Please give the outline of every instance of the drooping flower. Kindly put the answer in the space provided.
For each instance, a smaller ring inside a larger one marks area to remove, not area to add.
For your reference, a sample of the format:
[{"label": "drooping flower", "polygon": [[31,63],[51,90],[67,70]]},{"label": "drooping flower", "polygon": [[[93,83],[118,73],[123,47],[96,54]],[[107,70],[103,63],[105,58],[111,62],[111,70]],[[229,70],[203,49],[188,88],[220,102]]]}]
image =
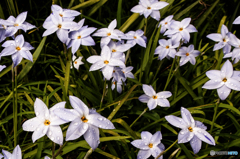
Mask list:
[{"label": "drooping flower", "polygon": [[[155,158],[163,151],[165,150],[165,146],[161,143],[162,137],[162,135],[160,131],[158,131],[154,134],[153,135],[147,131],[142,131],[141,134],[141,138],[143,139],[138,139],[131,142],[132,145],[140,149],[139,153],[138,151],[137,159],[146,159],[150,157],[151,155]],[[162,156],[159,158],[157,159],[161,159],[164,157]]]},{"label": "drooping flower", "polygon": [[95,111],[89,110],[89,108],[78,98],[74,96],[70,96],[69,98],[71,105],[74,109],[70,109],[60,108],[55,110],[54,112],[56,115],[64,120],[66,120],[71,123],[69,127],[68,128],[66,135],[66,141],[73,140],[77,139],[78,138],[83,135],[85,139],[92,149],[95,150],[100,142],[99,139],[99,129],[97,128],[108,129],[115,129],[114,125],[106,118],[102,116]]},{"label": "drooping flower", "polygon": [[27,22],[25,22],[27,15],[27,11],[24,12],[20,13],[16,18],[12,16],[11,16],[6,20],[0,20],[0,24],[5,26],[6,27],[7,25],[7,30],[5,34],[6,37],[8,37],[12,36],[20,29],[25,31],[26,33],[26,31],[34,28],[37,27]]},{"label": "drooping flower", "polygon": [[136,45],[137,44],[141,46],[146,48],[146,43],[147,39],[145,35],[144,37],[144,32],[141,30],[137,30],[136,32],[132,31],[130,31],[123,36],[122,39],[126,39],[127,40],[127,44],[131,44],[132,46],[132,47]]},{"label": "drooping flower", "polygon": [[158,26],[158,27],[162,26],[161,27],[160,33],[162,34],[163,33],[168,29],[169,29],[172,22],[176,20],[171,19],[173,18],[173,15],[171,15],[167,17],[160,22]]},{"label": "drooping flower", "polygon": [[150,14],[150,16],[158,21],[160,20],[160,14],[159,10],[163,8],[169,4],[169,3],[161,1],[162,2],[157,1],[153,0],[155,1],[144,0],[140,0],[138,5],[134,6],[131,10],[131,12],[138,13],[140,13],[141,16],[143,14],[146,19]]},{"label": "drooping flower", "polygon": [[43,26],[46,30],[47,29],[43,34],[43,37],[54,33],[55,32],[56,32],[59,39],[62,43],[66,43],[68,39],[68,31],[71,29],[77,28],[78,26],[79,25],[75,22],[63,19],[62,17],[53,13],[52,13],[49,18],[48,18],[44,21]]},{"label": "drooping flower", "polygon": [[17,145],[14,149],[12,154],[9,152],[5,150],[2,150],[3,155],[0,154],[0,159],[3,157],[5,159],[22,159],[22,154],[21,149],[19,145]]},{"label": "drooping flower", "polygon": [[86,25],[86,27],[79,27],[78,30],[76,30],[69,32],[69,37],[70,39],[68,43],[67,48],[73,47],[70,49],[72,50],[72,54],[73,54],[77,51],[81,44],[82,45],[87,46],[91,46],[95,45],[95,43],[91,36],[89,35],[92,33],[97,29],[93,27],[89,27],[89,29]]},{"label": "drooping flower", "polygon": [[115,39],[120,41],[122,36],[124,36],[124,32],[123,34],[120,30],[116,29],[115,29],[117,25],[117,22],[115,18],[109,25],[108,28],[104,28],[97,30],[98,31],[94,33],[93,36],[102,37],[100,42],[101,48],[105,45],[108,45],[111,40],[111,39]]},{"label": "drooping flower", "polygon": [[177,53],[176,54],[177,56],[181,56],[180,62],[180,66],[184,65],[185,64],[186,64],[189,60],[191,64],[194,65],[195,65],[196,61],[195,57],[197,57],[200,53],[200,51],[196,50],[194,50],[194,45],[190,45],[187,47],[181,47]]},{"label": "drooping flower", "polygon": [[240,91],[240,71],[233,71],[233,67],[230,61],[228,60],[227,60],[222,67],[221,70],[211,70],[206,72],[207,77],[211,79],[203,85],[202,88],[213,90],[211,89],[217,89],[217,91],[218,95],[221,100],[225,100],[227,98],[231,91],[231,89],[238,91]]},{"label": "drooping flower", "polygon": [[81,14],[80,12],[74,10],[68,9],[63,9],[58,5],[55,4],[51,6],[51,8],[52,12],[56,15],[58,15],[63,18],[73,18]]},{"label": "drooping flower", "polygon": [[8,56],[11,55],[14,65],[14,67],[18,65],[22,60],[22,58],[28,59],[29,60],[33,62],[33,57],[30,51],[28,51],[34,49],[29,43],[24,41],[24,39],[23,35],[19,35],[14,39],[16,40],[9,40],[3,43],[2,47],[5,47],[2,51],[0,55],[0,57],[4,56]]},{"label": "drooping flower", "polygon": [[38,139],[42,137],[46,134],[47,134],[48,138],[54,142],[60,145],[64,144],[63,143],[63,136],[61,128],[59,125],[69,122],[60,118],[54,114],[54,110],[60,108],[64,108],[66,102],[61,102],[56,104],[52,107],[49,110],[43,101],[38,98],[36,98],[36,100],[34,104],[34,109],[36,116],[36,117],[30,119],[24,122],[22,126],[24,131],[27,131],[34,132],[32,136],[33,143]]},{"label": "drooping flower", "polygon": [[106,44],[102,49],[100,57],[99,55],[95,55],[91,56],[87,59],[88,62],[93,64],[90,68],[89,72],[90,71],[94,71],[100,69],[102,69],[102,72],[104,76],[107,80],[111,80],[109,79],[113,77],[112,76],[114,66],[117,66],[124,67],[125,65],[122,61],[117,58],[113,58],[111,54],[112,54],[108,46]]},{"label": "drooping flower", "polygon": [[[73,66],[78,70],[80,65],[85,64],[81,61],[83,57],[81,56],[77,58],[74,54],[72,57],[73,62]],[[71,65],[71,70],[73,67],[72,66],[72,62]]]},{"label": "drooping flower", "polygon": [[189,42],[190,38],[190,33],[197,32],[196,28],[192,25],[190,24],[191,18],[186,18],[181,21],[182,22],[177,21],[173,21],[170,25],[170,29],[165,32],[164,35],[170,35],[173,41],[174,40],[175,42],[179,42],[180,40],[184,40],[184,42]]},{"label": "drooping flower", "polygon": [[207,35],[207,39],[208,38],[216,42],[218,42],[218,43],[214,45],[213,51],[218,50],[223,48],[223,53],[225,54],[230,52],[231,48],[229,36],[232,33],[230,32],[229,32],[227,27],[224,25],[222,25],[221,30],[221,34],[217,33],[214,33]]},{"label": "drooping flower", "polygon": [[206,131],[207,127],[201,122],[199,121],[195,121],[192,116],[190,112],[186,109],[182,107],[181,108],[181,114],[182,118],[177,117],[173,115],[171,115],[165,116],[165,118],[170,124],[174,126],[183,129],[179,132],[178,137],[178,143],[185,143],[190,141],[190,144],[193,150],[194,154],[198,153],[201,148],[202,142],[203,141],[211,145],[215,145],[215,141],[213,137]]},{"label": "drooping flower", "polygon": [[158,105],[162,107],[169,107],[170,105],[169,101],[165,98],[171,97],[169,96],[172,96],[172,93],[168,91],[164,91],[156,93],[152,86],[150,85],[143,84],[143,90],[145,94],[141,95],[139,98],[140,101],[144,103],[147,103],[147,105],[149,109],[150,110],[154,109]]},{"label": "drooping flower", "polygon": [[160,57],[157,58],[161,60],[164,58],[168,56],[172,58],[174,58],[176,53],[176,49],[175,48],[179,47],[180,43],[178,42],[174,43],[171,39],[166,40],[164,39],[160,39],[159,42],[160,46],[157,47],[154,54],[156,54]]}]

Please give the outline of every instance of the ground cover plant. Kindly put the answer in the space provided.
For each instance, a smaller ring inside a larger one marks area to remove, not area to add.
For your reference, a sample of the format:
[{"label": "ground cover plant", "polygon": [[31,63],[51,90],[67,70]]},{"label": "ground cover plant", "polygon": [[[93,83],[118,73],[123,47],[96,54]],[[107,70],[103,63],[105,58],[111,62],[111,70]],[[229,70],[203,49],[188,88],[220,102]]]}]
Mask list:
[{"label": "ground cover plant", "polygon": [[[42,159],[120,158],[124,159],[169,158],[188,159],[199,158],[237,158],[240,147],[240,126],[239,122],[240,108],[239,104],[240,96],[240,68],[239,64],[240,54],[240,43],[238,30],[240,23],[239,1],[233,0],[229,3],[223,0],[166,0],[162,1],[154,0],[70,0],[51,0],[33,1],[5,0],[0,2],[0,114],[0,159],[19,159],[23,158]],[[218,151],[227,151],[226,155],[220,155]]]}]

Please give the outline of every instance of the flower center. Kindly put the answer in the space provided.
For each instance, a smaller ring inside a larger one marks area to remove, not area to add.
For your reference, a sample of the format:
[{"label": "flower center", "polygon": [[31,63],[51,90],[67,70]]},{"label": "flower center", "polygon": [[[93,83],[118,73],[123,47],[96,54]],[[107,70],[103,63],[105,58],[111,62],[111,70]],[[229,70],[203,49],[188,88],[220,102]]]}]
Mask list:
[{"label": "flower center", "polygon": [[124,71],[121,72],[126,73]]},{"label": "flower center", "polygon": [[136,35],[135,37],[134,35],[134,39],[137,39]]},{"label": "flower center", "polygon": [[227,79],[225,78],[221,81],[226,82],[227,82]]},{"label": "flower center", "polygon": [[169,49],[169,46],[166,46],[166,49]]},{"label": "flower center", "polygon": [[155,95],[151,97],[154,99],[157,99],[157,96]]},{"label": "flower center", "polygon": [[223,42],[226,42],[227,41],[224,37],[223,40]]},{"label": "flower center", "polygon": [[106,60],[105,59],[104,64],[108,64],[109,62],[110,61]]},{"label": "flower center", "polygon": [[22,49],[19,47],[20,46],[16,47],[16,50],[20,51]]},{"label": "flower center", "polygon": [[3,28],[6,29],[6,26],[2,25]]},{"label": "flower center", "polygon": [[76,64],[77,64],[77,61],[73,62]]},{"label": "flower center", "polygon": [[179,31],[182,31],[183,29],[184,28],[179,28]]},{"label": "flower center", "polygon": [[20,25],[16,23],[17,24],[14,24],[15,27]]},{"label": "flower center", "polygon": [[114,49],[112,49],[112,52],[116,52],[116,50]]},{"label": "flower center", "polygon": [[151,7],[147,7],[147,9],[151,9]]},{"label": "flower center", "polygon": [[167,23],[169,22],[165,22],[165,25],[169,24]]},{"label": "flower center", "polygon": [[115,70],[113,70],[113,73],[115,73]]},{"label": "flower center", "polygon": [[191,133],[193,131],[192,127],[189,127],[188,129]]},{"label": "flower center", "polygon": [[44,125],[48,126],[48,124],[49,126],[51,122],[49,120],[45,120],[44,123]]},{"label": "flower center", "polygon": [[151,142],[148,146],[150,147],[148,148],[152,148],[153,146],[153,144]]},{"label": "flower center", "polygon": [[60,24],[59,23],[58,28],[61,29],[62,25]]},{"label": "flower center", "polygon": [[116,83],[114,80],[113,84],[115,85]]},{"label": "flower center", "polygon": [[62,17],[64,16],[62,14],[58,14]]},{"label": "flower center", "polygon": [[81,119],[84,123],[88,122],[88,120],[83,116]]},{"label": "flower center", "polygon": [[78,36],[77,39],[81,39],[81,36]]},{"label": "flower center", "polygon": [[191,54],[187,53],[186,52],[186,56],[189,56]]},{"label": "flower center", "polygon": [[111,36],[111,33],[107,33],[107,36]]}]

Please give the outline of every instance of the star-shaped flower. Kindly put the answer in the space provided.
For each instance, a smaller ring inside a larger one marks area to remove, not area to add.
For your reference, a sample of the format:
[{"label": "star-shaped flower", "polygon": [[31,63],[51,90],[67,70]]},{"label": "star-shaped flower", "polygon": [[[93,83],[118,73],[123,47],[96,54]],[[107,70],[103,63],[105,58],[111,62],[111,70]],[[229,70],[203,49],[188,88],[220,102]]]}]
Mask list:
[{"label": "star-shaped flower", "polygon": [[2,51],[0,55],[0,57],[4,56],[8,56],[11,55],[14,65],[14,67],[18,65],[22,60],[22,58],[28,59],[29,60],[33,62],[33,57],[30,51],[28,51],[34,49],[29,43],[24,41],[24,39],[23,35],[19,35],[14,39],[16,40],[9,40],[3,43],[2,47],[5,47]]},{"label": "star-shaped flower", "polygon": [[102,116],[95,111],[91,111],[80,99],[74,96],[70,96],[69,98],[71,105],[74,109],[70,109],[60,108],[55,110],[54,112],[56,115],[64,120],[67,120],[69,123],[71,120],[71,124],[68,128],[66,135],[66,141],[73,140],[77,139],[78,138],[83,135],[85,137],[84,138],[94,151],[97,148],[99,143],[100,143],[99,138],[99,129],[97,128],[108,129],[115,129],[114,125],[106,118]]},{"label": "star-shaped flower", "polygon": [[200,51],[196,50],[194,50],[194,45],[190,45],[187,47],[181,47],[177,53],[176,54],[177,56],[181,56],[180,62],[180,66],[184,65],[185,64],[186,64],[189,60],[191,64],[194,65],[195,65],[196,61],[195,57],[197,57],[200,53]]},{"label": "star-shaped flower", "polygon": [[160,33],[164,33],[167,29],[169,29],[172,22],[176,20],[171,19],[173,18],[173,15],[171,15],[167,17],[160,22],[158,26],[158,27],[162,26],[161,27]]},{"label": "star-shaped flower", "polygon": [[174,58],[176,53],[176,49],[175,48],[179,47],[180,43],[178,42],[174,43],[171,39],[166,40],[164,39],[160,39],[159,42],[160,46],[157,47],[154,54],[156,54],[160,57],[157,58],[161,60],[164,58],[168,56]]},{"label": "star-shaped flower", "polygon": [[172,93],[168,91],[164,91],[156,93],[152,86],[150,85],[143,84],[143,90],[145,94],[141,95],[139,98],[140,101],[144,103],[147,103],[147,105],[149,109],[150,110],[154,109],[158,105],[162,107],[169,107],[170,105],[169,101],[165,98],[171,97],[169,96],[172,96]]},{"label": "star-shaped flower", "polygon": [[12,16],[11,16],[6,20],[2,20],[1,19],[0,24],[8,27],[7,28],[8,30],[6,34],[5,32],[5,36],[8,37],[12,36],[20,29],[24,30],[26,33],[26,31],[34,28],[37,27],[27,22],[25,22],[27,15],[27,11],[20,13],[16,18]]},{"label": "star-shaped flower", "polygon": [[141,30],[137,30],[136,32],[132,31],[130,31],[123,36],[122,39],[124,39],[128,40],[127,43],[127,44],[131,44],[132,46],[132,47],[136,45],[137,44],[141,46],[146,48],[146,43],[147,39],[145,35],[144,37],[144,32]]},{"label": "star-shaped flower", "polygon": [[[146,131],[142,131],[141,134],[141,138],[143,139],[138,139],[131,142],[132,145],[140,149],[139,153],[138,151],[137,159],[146,159],[150,157],[152,155],[154,158],[158,156],[161,152],[165,150],[165,146],[161,143],[162,137],[162,135],[160,131],[158,131],[153,135],[150,133]],[[164,157],[162,156],[159,158],[157,159],[161,159]]]},{"label": "star-shaped flower", "polygon": [[232,51],[232,52],[225,54],[223,58],[227,58],[232,57],[232,59],[234,62],[234,64],[238,62],[240,59],[240,39],[239,39],[233,34],[229,34],[230,44],[235,47]]},{"label": "star-shaped flower", "polygon": [[199,121],[195,121],[192,116],[190,112],[186,109],[182,107],[181,108],[181,114],[182,118],[177,117],[173,115],[171,115],[165,116],[165,118],[170,124],[174,126],[182,129],[178,135],[178,143],[185,143],[190,141],[190,144],[195,154],[198,153],[201,148],[202,142],[203,141],[211,145],[215,145],[215,141],[213,137],[206,131],[207,127],[202,123]]},{"label": "star-shaped flower", "polygon": [[181,39],[185,41],[185,42],[189,42],[190,38],[190,33],[197,32],[196,28],[192,25],[190,24],[191,18],[186,18],[181,21],[182,22],[177,21],[173,21],[170,25],[170,29],[165,32],[164,35],[170,35],[174,41],[179,42]]},{"label": "star-shaped flower", "polygon": [[68,9],[63,9],[58,5],[55,4],[51,6],[51,9],[53,13],[62,17],[63,18],[73,18],[81,14],[80,12],[74,10]]},{"label": "star-shaped flower", "polygon": [[140,13],[141,16],[143,14],[146,19],[150,14],[150,16],[158,21],[160,20],[160,14],[159,10],[163,8],[169,4],[170,3],[164,2],[161,1],[161,2],[154,0],[155,1],[144,0],[140,0],[138,5],[137,5],[131,9],[131,12],[138,13]]},{"label": "star-shaped flower", "polygon": [[221,30],[221,34],[217,33],[214,33],[207,35],[207,39],[208,38],[216,42],[218,42],[218,43],[214,45],[213,51],[218,50],[222,48],[223,48],[223,53],[225,54],[230,52],[231,48],[229,36],[231,34],[228,30],[228,28],[224,25],[222,25]]},{"label": "star-shaped flower", "polygon": [[43,26],[46,30],[47,29],[43,34],[43,37],[54,33],[55,32],[56,32],[59,39],[62,43],[66,43],[68,39],[68,31],[71,29],[77,28],[78,26],[78,24],[72,21],[66,20],[64,19],[60,16],[53,13],[50,16],[50,18],[47,18],[44,22]]},{"label": "star-shaped flower", "polygon": [[101,48],[105,45],[108,45],[112,38],[113,39],[121,40],[121,37],[124,36],[124,32],[123,34],[120,30],[116,29],[115,29],[117,25],[117,22],[115,18],[109,25],[108,28],[104,28],[97,30],[97,32],[93,34],[93,36],[102,37],[100,42]]},{"label": "star-shaped flower", "polygon": [[19,145],[17,145],[14,149],[12,154],[9,152],[5,150],[2,150],[3,155],[0,154],[0,159],[3,157],[5,158],[3,159],[22,159],[22,154],[21,149]]},{"label": "star-shaped flower", "polygon": [[100,69],[102,69],[102,72],[104,76],[109,81],[112,76],[114,66],[126,67],[125,66],[125,64],[120,60],[116,58],[113,58],[111,54],[112,54],[108,46],[106,44],[102,49],[100,57],[99,55],[95,55],[91,56],[87,59],[88,62],[93,64],[90,68],[89,72],[90,71],[94,71]]},{"label": "star-shaped flower", "polygon": [[221,100],[225,100],[227,98],[231,91],[231,89],[235,90],[240,91],[240,71],[233,71],[233,67],[230,61],[228,60],[227,60],[222,67],[221,70],[211,70],[206,72],[207,77],[211,79],[203,85],[202,88],[209,89],[217,89],[217,91],[218,95]]},{"label": "star-shaped flower", "polygon": [[[73,61],[73,66],[78,70],[80,65],[85,64],[81,61],[83,57],[81,56],[77,58],[74,54],[72,57]],[[72,66],[72,62],[71,65],[71,70],[73,67]]]},{"label": "star-shaped flower", "polygon": [[34,104],[34,110],[36,115],[37,116],[24,122],[22,126],[24,131],[27,131],[34,132],[32,136],[33,143],[38,139],[42,137],[43,137],[46,133],[49,138],[49,139],[58,144],[61,145],[63,144],[63,136],[61,128],[59,125],[69,122],[65,120],[63,120],[54,114],[54,110],[60,108],[64,108],[66,102],[61,102],[56,104],[52,107],[49,110],[43,101],[38,98],[36,98],[36,100]]}]

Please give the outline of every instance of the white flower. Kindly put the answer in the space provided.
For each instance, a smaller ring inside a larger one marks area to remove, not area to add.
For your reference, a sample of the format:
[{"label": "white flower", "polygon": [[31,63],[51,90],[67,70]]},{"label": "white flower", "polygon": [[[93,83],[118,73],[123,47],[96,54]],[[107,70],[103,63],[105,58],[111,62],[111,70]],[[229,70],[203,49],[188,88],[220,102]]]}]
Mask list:
[{"label": "white flower", "polygon": [[164,33],[167,29],[169,29],[172,22],[176,20],[171,19],[173,18],[173,15],[171,15],[167,17],[160,22],[158,26],[158,27],[162,26],[161,27],[160,33]]},{"label": "white flower", "polygon": [[180,43],[178,42],[174,43],[171,39],[166,40],[164,39],[160,39],[159,42],[160,46],[157,47],[154,54],[158,54],[159,57],[157,58],[161,60],[164,58],[168,56],[174,58],[176,53],[176,49],[175,48],[179,47]]},{"label": "white flower", "polygon": [[233,34],[229,34],[229,39],[230,39],[229,43],[233,46],[235,47],[232,51],[232,52],[225,54],[223,58],[233,57],[232,58],[233,61],[234,59],[234,64],[238,62],[240,59],[240,39],[239,39]]},{"label": "white flower", "polygon": [[197,32],[196,28],[192,25],[190,24],[191,18],[187,18],[183,19],[181,22],[175,21],[173,21],[170,25],[170,29],[165,32],[164,35],[170,35],[175,42],[179,42],[181,39],[185,41],[185,42],[189,42],[190,38],[190,33]]},{"label": "white flower", "polygon": [[[165,146],[161,143],[162,137],[162,135],[160,131],[158,131],[153,135],[147,131],[142,131],[141,134],[141,138],[143,139],[138,139],[131,142],[132,145],[140,149],[139,153],[138,151],[137,159],[146,159],[150,157],[152,155],[154,158],[158,156],[161,152],[165,150]],[[157,159],[161,159],[164,157],[162,156],[159,158]]]},{"label": "white flower", "polygon": [[206,72],[207,77],[211,79],[203,85],[202,88],[209,89],[217,89],[217,91],[218,95],[221,100],[225,100],[227,98],[231,91],[231,89],[235,90],[240,91],[240,71],[233,71],[233,67],[230,61],[228,60],[227,60],[222,67],[220,71],[218,70],[211,70]]},{"label": "white flower", "polygon": [[3,155],[0,154],[0,159],[3,157],[5,158],[3,159],[22,159],[22,154],[21,149],[19,145],[17,145],[14,149],[12,154],[9,152],[5,150],[2,150]]},{"label": "white flower", "polygon": [[44,22],[43,26],[46,30],[47,29],[43,34],[43,37],[54,33],[55,32],[56,32],[59,39],[62,43],[66,43],[68,39],[68,30],[73,29],[78,27],[78,24],[72,21],[66,20],[59,16],[60,15],[55,15],[53,12]]},{"label": "white flower", "polygon": [[30,51],[28,51],[34,49],[29,43],[24,41],[24,39],[23,35],[19,35],[14,39],[16,40],[9,40],[3,43],[2,47],[5,47],[2,51],[0,55],[0,57],[4,56],[8,56],[11,55],[14,65],[14,67],[18,65],[22,60],[22,58],[28,59],[29,60],[33,62],[33,57]]},{"label": "white flower", "polygon": [[48,110],[48,109],[44,102],[38,98],[36,98],[36,100],[34,104],[34,110],[36,115],[37,116],[24,122],[22,126],[24,131],[27,131],[34,132],[32,136],[33,143],[38,139],[42,137],[43,137],[46,133],[49,138],[49,139],[58,144],[61,145],[63,144],[63,136],[61,128],[59,125],[69,122],[64,120],[63,120],[56,116],[53,112],[56,109],[60,108],[64,108],[66,102],[61,102],[56,104]]},{"label": "white flower", "polygon": [[95,55],[91,56],[87,59],[88,62],[93,64],[90,68],[89,72],[90,71],[94,71],[100,69],[102,69],[102,72],[104,76],[109,81],[112,76],[113,71],[113,67],[116,66],[124,67],[125,65],[121,60],[114,58],[110,55],[112,54],[108,46],[106,44],[102,49],[100,57],[99,55]]},{"label": "white flower", "polygon": [[234,20],[233,24],[240,24],[240,16],[239,16]]},{"label": "white flower", "polygon": [[2,20],[1,18],[0,23],[0,24],[6,27],[6,26],[8,27],[4,29],[8,29],[7,30],[5,34],[6,38],[7,37],[13,36],[19,29],[26,31],[25,32],[28,30],[35,28],[35,26],[30,24],[31,23],[25,22],[27,15],[27,11],[20,13],[16,18],[12,16],[11,16],[6,20]]},{"label": "white flower", "polygon": [[[75,67],[78,71],[80,65],[85,64],[81,61],[83,57],[81,56],[77,58],[74,54],[72,57],[74,69]],[[72,65],[72,61],[71,64],[71,70],[73,68]]]},{"label": "white flower", "polygon": [[121,37],[124,36],[124,32],[123,34],[120,30],[116,29],[115,29],[117,25],[117,22],[115,18],[109,25],[108,28],[104,28],[97,30],[97,32],[92,35],[95,36],[102,37],[101,39],[100,46],[101,44],[101,49],[104,45],[108,45],[112,38],[113,39],[121,40]]},{"label": "white flower", "polygon": [[114,90],[116,85],[117,87],[117,91],[118,93],[122,93],[122,85],[124,84],[126,84],[121,81],[117,81],[113,79],[112,82],[111,89]]},{"label": "white flower", "polygon": [[159,10],[163,8],[169,4],[170,3],[164,2],[161,1],[161,2],[154,0],[155,1],[144,0],[140,0],[139,3],[139,5],[137,5],[131,9],[131,12],[140,13],[141,16],[143,14],[146,19],[150,14],[150,16],[158,21],[160,20],[160,14]]},{"label": "white flower", "polygon": [[169,96],[172,96],[172,93],[168,91],[164,91],[156,93],[151,85],[149,85],[143,84],[143,90],[145,94],[141,95],[139,98],[140,101],[144,103],[147,103],[147,105],[149,109],[150,110],[154,109],[158,105],[162,107],[169,107],[170,105],[169,101],[165,98],[171,97]]},{"label": "white flower", "polygon": [[216,42],[218,42],[218,43],[214,45],[213,51],[218,50],[222,48],[223,48],[223,53],[225,54],[230,52],[231,48],[229,36],[231,34],[228,30],[228,28],[224,25],[222,25],[221,30],[221,34],[217,33],[214,33],[207,35],[207,39],[208,38]]},{"label": "white flower", "polygon": [[51,6],[51,9],[53,13],[62,17],[63,18],[74,18],[76,16],[80,15],[81,13],[77,11],[69,9],[63,9],[58,5],[55,4]]},{"label": "white flower", "polygon": [[180,66],[184,65],[185,64],[186,64],[189,60],[192,65],[195,65],[196,61],[195,57],[197,57],[200,53],[200,51],[194,50],[194,45],[190,45],[187,47],[181,47],[177,53],[176,54],[177,56],[181,56],[180,62]]},{"label": "white flower", "polygon": [[70,96],[69,98],[71,105],[74,109],[70,109],[60,108],[55,110],[54,113],[58,116],[63,119],[71,122],[70,126],[68,128],[66,135],[66,141],[73,140],[77,139],[78,138],[83,135],[85,139],[92,149],[95,150],[100,142],[99,139],[99,129],[97,128],[108,129],[115,129],[114,125],[106,118],[102,116],[95,111],[93,111],[89,110],[87,106],[78,98],[74,96]]},{"label": "white flower", "polygon": [[190,144],[195,154],[198,153],[201,148],[202,142],[203,141],[211,145],[215,145],[215,142],[213,137],[206,131],[207,127],[202,123],[199,121],[195,121],[192,116],[190,112],[186,109],[182,107],[181,108],[181,114],[182,118],[177,117],[173,115],[171,115],[165,116],[165,118],[170,124],[174,126],[183,129],[179,132],[178,137],[178,143],[185,143],[190,141]]},{"label": "white flower", "polygon": [[115,41],[110,41],[108,45],[108,46],[112,53],[112,58],[116,58],[122,60],[120,61],[125,62],[125,56],[124,52],[125,52],[131,48],[133,46],[130,44],[125,44],[121,42],[123,41],[113,42]]},{"label": "white flower", "polygon": [[127,39],[127,41],[128,39],[127,44],[131,44],[132,46],[132,47],[136,45],[137,44],[141,46],[146,48],[146,43],[147,39],[146,36],[142,35],[145,33],[141,30],[137,30],[136,32],[132,31],[130,31],[123,36],[122,39]]}]

